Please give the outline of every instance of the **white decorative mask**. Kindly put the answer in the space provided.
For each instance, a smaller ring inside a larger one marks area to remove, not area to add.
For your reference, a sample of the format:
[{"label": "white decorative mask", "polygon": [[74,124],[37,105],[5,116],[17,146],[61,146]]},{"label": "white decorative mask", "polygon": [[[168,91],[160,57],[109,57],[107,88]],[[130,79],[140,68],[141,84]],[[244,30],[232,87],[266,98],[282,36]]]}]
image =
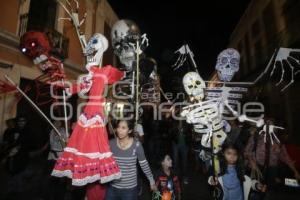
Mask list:
[{"label": "white decorative mask", "polygon": [[218,55],[216,67],[215,67],[217,71],[219,79],[222,81],[228,82],[231,81],[235,73],[239,70],[240,56],[239,52],[236,50],[232,48],[229,48],[224,50]]},{"label": "white decorative mask", "polygon": [[189,72],[184,76],[183,81],[184,88],[186,92],[189,96],[194,97],[200,100],[204,98],[204,88],[206,87],[205,83],[198,73],[194,72]]},{"label": "white decorative mask", "polygon": [[97,33],[93,35],[88,42],[84,52],[87,57],[87,63],[86,67],[89,71],[89,67],[97,65],[95,66],[101,65],[103,54],[107,49],[108,47],[108,41],[105,36],[99,33]]}]

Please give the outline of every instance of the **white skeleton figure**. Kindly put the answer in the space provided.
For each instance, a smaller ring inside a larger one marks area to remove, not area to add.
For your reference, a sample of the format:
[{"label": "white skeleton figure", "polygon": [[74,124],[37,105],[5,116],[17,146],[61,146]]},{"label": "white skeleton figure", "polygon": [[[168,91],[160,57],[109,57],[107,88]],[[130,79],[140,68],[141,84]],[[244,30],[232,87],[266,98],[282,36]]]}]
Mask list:
[{"label": "white skeleton figure", "polygon": [[274,131],[274,129],[279,129],[284,130],[284,128],[282,127],[276,126],[272,124],[266,124],[262,127],[264,128],[259,132],[259,135],[263,134],[264,136],[264,141],[266,144],[267,138],[268,137],[269,137],[272,145],[274,145],[274,139],[279,145],[280,143],[280,141],[276,135]]},{"label": "white skeleton figure", "polygon": [[[222,145],[226,138],[226,135],[223,130],[224,125],[222,119],[221,113],[219,111],[218,104],[221,99],[214,99],[202,102],[191,105],[183,108],[182,116],[186,117],[187,123],[193,124],[195,132],[202,134],[201,145],[207,148],[211,148],[212,143],[211,139],[214,137],[214,153],[220,151]],[[218,144],[217,147],[215,144]]]},{"label": "white skeleton figure", "polygon": [[107,50],[108,46],[108,41],[105,36],[99,33],[97,33],[93,35],[88,42],[84,51],[85,56],[87,57],[87,62],[86,67],[89,71],[90,66],[101,66],[102,64],[103,53]]},{"label": "white skeleton figure", "polygon": [[[83,95],[89,92],[91,87],[92,87],[92,79],[93,75],[91,70],[90,72],[90,68],[93,66],[97,66],[101,67],[102,63],[103,53],[107,50],[108,46],[108,42],[106,38],[102,34],[98,33],[91,37],[91,38],[86,46],[84,50],[85,55],[87,58],[87,63],[85,67],[89,72],[90,73],[80,76],[78,80],[79,84],[84,86],[84,88],[81,88],[80,92],[78,92],[82,95]],[[66,91],[69,93],[69,90]]]},{"label": "white skeleton figure", "polygon": [[[219,103],[219,109],[222,114],[228,114],[230,113],[234,115],[241,122],[249,122],[253,123],[258,127],[260,127],[264,125],[264,119],[254,120],[250,118],[249,118],[245,115],[239,115],[239,113],[234,109],[239,103],[239,99],[240,101],[243,97],[243,93],[247,93],[248,89],[243,87],[230,87],[225,86],[221,87],[216,87],[206,88],[206,93],[205,98],[208,100],[218,98],[222,99]],[[229,113],[224,112],[226,107],[229,111]]]},{"label": "white skeleton figure", "polygon": [[239,52],[232,48],[230,48],[223,50],[218,56],[217,61],[216,68],[218,75],[218,76],[221,81],[225,81],[227,82],[231,81],[234,75],[239,69],[240,56]]},{"label": "white skeleton figure", "polygon": [[[219,105],[219,109],[221,113],[224,113],[225,106],[235,117],[238,117],[239,122],[243,122],[247,121],[250,122],[255,123],[257,127],[261,127],[264,123],[263,118],[257,121],[249,118],[245,115],[241,115],[236,111],[234,110],[233,105],[238,105],[239,101],[243,96],[242,93],[247,92],[247,88],[239,87],[238,86],[232,87],[228,87],[224,85],[221,87],[216,87],[206,88],[207,95],[206,99],[221,98]],[[218,56],[216,66],[217,73],[220,80],[224,82],[221,83],[231,85],[230,80],[231,81],[234,75],[239,69],[240,56],[239,52],[234,49],[230,48],[222,51]],[[233,84],[236,85],[236,83]]]},{"label": "white skeleton figure", "polygon": [[183,81],[184,88],[187,94],[192,98],[198,101],[201,101],[204,97],[204,88],[206,87],[205,83],[198,73],[194,72],[189,72],[184,76]]},{"label": "white skeleton figure", "polygon": [[[126,74],[126,79],[123,80],[122,84],[118,85],[118,95],[124,96],[124,99],[131,99],[135,96],[135,91],[134,86],[136,81],[137,75],[135,71],[136,66],[137,54],[140,55],[142,54],[144,49],[149,45],[148,40],[145,34],[141,35],[140,30],[136,23],[131,20],[123,19],[116,22],[113,26],[111,32],[112,47],[113,47],[115,55],[118,57],[120,61],[123,66],[121,68],[128,72]],[[137,48],[137,41],[139,45]]]},{"label": "white skeleton figure", "polygon": [[[249,90],[247,88],[241,87],[231,87],[223,86],[221,87],[214,87],[206,88],[205,91],[205,96],[206,100],[208,100],[216,98],[222,98],[222,101],[226,101],[227,100],[229,105],[235,107],[233,106],[237,106],[239,104],[239,100],[243,98],[243,93],[245,93]],[[220,109],[223,114],[224,108],[224,103],[221,102],[220,105]]]},{"label": "white skeleton figure", "polygon": [[[143,50],[148,46],[148,40],[145,34],[141,36],[139,28],[136,23],[132,21],[127,19],[123,19],[116,22],[113,26],[111,32],[112,46],[116,55],[118,56],[120,61],[125,67],[127,71],[132,71],[134,68],[134,63],[136,60],[136,54],[142,54]],[[139,41],[139,48],[136,47],[137,41]],[[136,52],[137,49],[140,49],[139,52]]]},{"label": "white skeleton figure", "polygon": [[[270,77],[272,77],[278,65],[279,65],[281,69],[281,76],[280,80],[276,84],[276,86],[278,86],[284,81],[285,71],[285,64],[284,66],[285,62],[287,66],[291,71],[291,75],[290,73],[291,78],[290,82],[284,86],[281,90],[282,91],[283,91],[288,88],[288,87],[294,83],[294,76],[298,74],[300,70],[300,49],[282,48],[276,49],[269,62],[266,68],[254,82],[258,82],[264,75],[268,73],[270,67],[272,67],[272,70],[270,74]],[[295,71],[295,67],[296,69],[298,71]]]},{"label": "white skeleton figure", "polygon": [[[204,97],[204,93],[205,83],[198,73],[194,72],[189,72],[184,76],[183,80],[183,84],[186,92],[191,98],[195,102],[199,102],[192,105],[183,108],[182,116],[186,117],[186,121],[194,126],[194,131],[203,135],[202,138],[201,143],[204,147],[211,148],[211,139],[214,135],[214,142],[219,142],[217,143],[222,144],[226,138],[226,134],[223,131],[223,124],[220,112],[218,106],[220,99],[216,98],[208,101],[201,102]],[[217,152],[220,150],[220,146],[216,148],[213,150]]]}]

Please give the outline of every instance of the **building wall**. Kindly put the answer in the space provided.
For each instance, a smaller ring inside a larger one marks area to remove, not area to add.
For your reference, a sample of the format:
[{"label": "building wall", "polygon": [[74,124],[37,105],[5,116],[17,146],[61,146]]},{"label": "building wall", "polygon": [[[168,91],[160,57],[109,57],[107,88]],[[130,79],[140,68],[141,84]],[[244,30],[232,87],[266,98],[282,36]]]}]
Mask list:
[{"label": "building wall", "polygon": [[[19,33],[20,16],[29,12],[30,4],[30,0],[0,0],[0,10],[1,16],[0,21],[0,80],[5,81],[4,74],[8,74],[17,83],[19,83],[21,78],[32,79],[32,80],[41,75],[41,71],[34,65],[32,61],[23,55],[18,48],[20,40]],[[91,37],[93,33],[97,32],[101,33],[105,32],[104,28],[106,23],[110,28],[119,18],[106,0],[79,0],[80,6],[79,13],[82,17],[86,11],[87,15],[86,22],[81,28],[81,31],[85,33],[88,40]],[[69,39],[68,57],[64,62],[65,71],[68,79],[76,79],[79,74],[85,73],[84,60],[80,44],[73,26],[69,21],[57,20],[62,17],[67,17],[67,15],[61,6],[57,4],[56,20],[55,27],[56,31],[60,32]],[[16,93],[7,93],[5,94],[0,94],[0,137],[5,129],[5,120],[16,116]],[[115,59],[112,55],[108,60],[115,61]],[[3,64],[10,67],[1,67]]]},{"label": "building wall", "polygon": [[[241,61],[240,70],[236,77],[239,80],[248,81],[252,81],[264,70],[276,48],[281,47],[291,47],[300,48],[300,28],[298,28],[300,23],[300,2],[292,0],[252,0],[236,27],[231,36],[229,46],[238,49],[241,54]],[[276,80],[272,79],[268,80],[268,73],[266,80],[256,85],[256,91],[262,91],[259,93],[253,93],[253,100],[258,96],[260,101],[264,103],[268,114],[276,118],[281,120],[289,133],[300,142],[300,138],[296,132],[296,121],[300,116],[300,110],[298,105],[300,102],[300,95],[299,81],[296,81],[289,89],[284,92],[280,92],[280,87],[275,87]]]}]

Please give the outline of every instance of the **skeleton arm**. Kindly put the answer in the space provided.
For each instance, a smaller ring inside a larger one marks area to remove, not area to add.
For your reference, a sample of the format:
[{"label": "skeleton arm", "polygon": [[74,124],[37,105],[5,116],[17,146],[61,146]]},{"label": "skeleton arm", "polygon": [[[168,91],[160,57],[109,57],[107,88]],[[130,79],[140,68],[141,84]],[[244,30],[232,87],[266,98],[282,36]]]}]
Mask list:
[{"label": "skeleton arm", "polygon": [[[300,49],[296,49],[284,48],[280,48],[275,50],[267,66],[263,72],[258,76],[254,82],[255,83],[257,83],[264,75],[268,73],[268,72],[271,66],[272,68],[272,72],[271,70],[270,77],[272,77],[273,76],[275,71],[277,68],[276,64],[280,65],[281,71],[281,76],[280,80],[276,83],[276,86],[278,86],[284,81],[285,71],[285,67],[283,61],[285,61],[290,69],[291,71],[291,79],[289,83],[284,86],[281,90],[282,91],[283,91],[288,88],[288,87],[294,83],[294,76],[298,74],[299,73],[300,65],[300,60],[292,55],[291,54],[291,53],[295,53],[300,54]],[[290,61],[290,60],[294,61],[294,66]],[[294,72],[296,67],[297,67],[298,71]]]},{"label": "skeleton arm", "polygon": [[[68,20],[72,22],[75,27],[77,35],[79,39],[82,49],[83,52],[86,46],[86,40],[85,36],[80,30],[80,28],[85,21],[87,16],[87,14],[86,12],[81,20],[79,20],[79,2],[76,0],[72,0],[74,1],[76,5],[76,9],[74,10],[69,0],[65,0],[66,4],[63,3],[62,0],[57,0],[57,1],[62,7],[68,15],[70,17],[68,18],[59,18],[59,20]],[[68,5],[69,9],[68,9],[66,5]]]},{"label": "skeleton arm", "polygon": [[257,127],[260,127],[264,125],[264,121],[265,120],[261,119],[257,121],[249,118],[245,115],[239,115],[229,104],[227,100],[226,101],[225,99],[224,104],[230,111],[235,117],[238,117],[238,120],[241,122],[247,121],[250,122],[255,123]]}]

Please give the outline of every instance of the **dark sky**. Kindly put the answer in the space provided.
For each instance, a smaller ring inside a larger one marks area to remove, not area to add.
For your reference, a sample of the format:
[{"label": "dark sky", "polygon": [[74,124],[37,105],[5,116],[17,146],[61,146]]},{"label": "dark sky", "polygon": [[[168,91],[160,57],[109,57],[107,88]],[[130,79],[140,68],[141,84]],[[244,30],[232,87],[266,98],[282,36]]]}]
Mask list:
[{"label": "dark sky", "polygon": [[[221,50],[227,47],[228,43],[229,37],[235,26],[244,12],[250,0],[174,0],[170,1],[166,0],[153,0],[149,1],[141,0],[108,0],[120,19],[130,19],[136,22],[143,33],[147,33],[150,44],[146,51],[147,55],[155,58],[158,62],[160,67],[169,67],[167,66],[161,66],[164,60],[163,52],[167,50],[176,51],[185,41],[189,44],[193,52],[201,74],[204,79],[208,78],[213,71],[217,55]],[[159,71],[167,72],[167,68]]]}]

